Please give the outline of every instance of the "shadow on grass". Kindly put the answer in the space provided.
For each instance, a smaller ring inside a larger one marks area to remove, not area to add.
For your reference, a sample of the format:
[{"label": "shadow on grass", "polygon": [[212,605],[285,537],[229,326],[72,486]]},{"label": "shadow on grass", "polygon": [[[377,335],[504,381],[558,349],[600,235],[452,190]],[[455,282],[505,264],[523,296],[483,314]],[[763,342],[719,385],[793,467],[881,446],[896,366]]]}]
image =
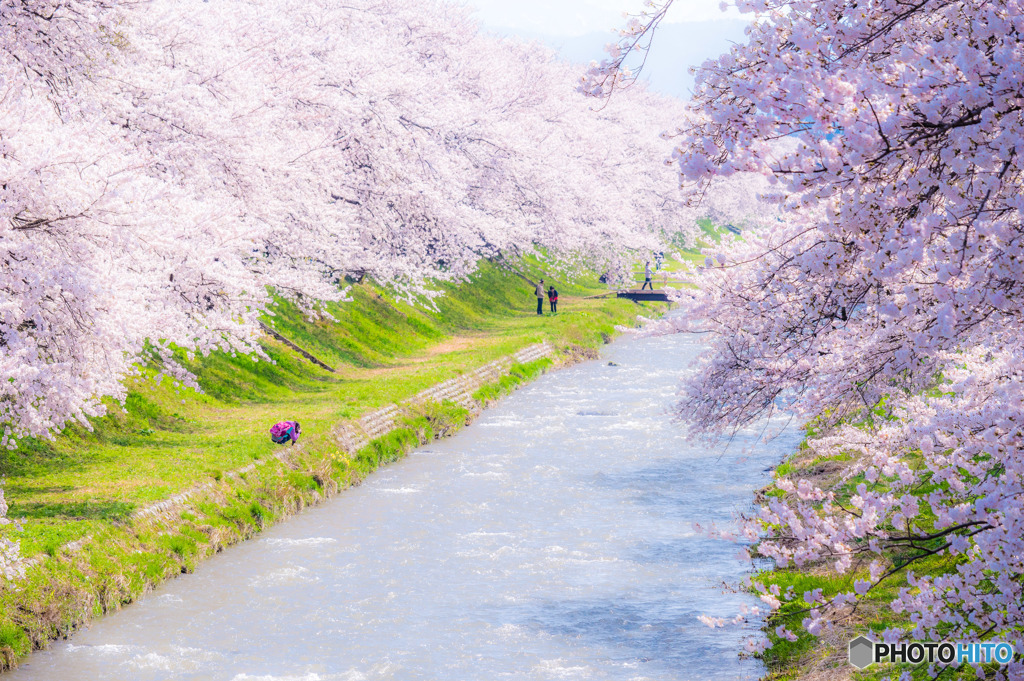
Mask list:
[{"label": "shadow on grass", "polygon": [[8,496],[13,497],[25,495],[42,494],[59,494],[73,491],[75,487],[68,485],[37,486],[30,484],[25,484],[9,483],[4,485],[5,492]]},{"label": "shadow on grass", "polygon": [[[118,430],[102,422],[92,433],[82,428],[69,428],[52,442],[34,438],[25,438],[19,441],[19,449],[12,451],[0,450],[0,477],[16,478],[41,478],[52,474],[84,470],[114,460],[120,460],[125,455],[118,449],[130,449],[160,453],[178,450],[187,445],[195,443],[196,439],[186,432],[165,430]],[[11,483],[6,489],[13,489],[16,483]],[[189,429],[198,430],[195,426],[188,425]]]},{"label": "shadow on grass", "polygon": [[[96,454],[83,448],[73,452],[66,452],[50,444],[26,438],[19,443],[19,449],[15,451],[0,451],[0,476],[11,478],[36,478],[45,476],[56,471],[80,470],[97,460]],[[12,482],[5,487],[11,491],[16,484]]]},{"label": "shadow on grass", "polygon": [[121,521],[127,520],[136,507],[135,504],[116,501],[98,501],[92,502],[25,503],[21,504],[16,503],[11,505],[8,513],[9,517],[33,519],[52,518],[58,518],[70,520],[98,520]]}]

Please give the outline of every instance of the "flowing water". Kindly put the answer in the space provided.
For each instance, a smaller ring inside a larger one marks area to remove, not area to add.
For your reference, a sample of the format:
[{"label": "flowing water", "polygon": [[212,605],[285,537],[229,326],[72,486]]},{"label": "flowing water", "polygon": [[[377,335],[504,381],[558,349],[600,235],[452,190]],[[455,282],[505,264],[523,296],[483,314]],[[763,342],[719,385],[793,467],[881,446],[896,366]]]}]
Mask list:
[{"label": "flowing water", "polygon": [[759,661],[737,657],[741,641],[758,627],[709,629],[695,619],[700,614],[731,616],[754,599],[732,590],[749,567],[736,558],[737,546],[697,534],[693,523],[728,525],[770,475],[766,472],[796,445],[797,434],[789,431],[765,443],[760,428],[738,435],[726,449],[703,447],[687,442],[667,411],[700,346],[685,336],[622,340],[605,348],[602,359],[550,374],[508,397],[455,437],[424,447],[373,475],[367,482],[201,564],[195,573],[167,583],[139,602],[32,657],[9,680],[168,679],[300,681],[403,679],[756,679],[762,670]]}]

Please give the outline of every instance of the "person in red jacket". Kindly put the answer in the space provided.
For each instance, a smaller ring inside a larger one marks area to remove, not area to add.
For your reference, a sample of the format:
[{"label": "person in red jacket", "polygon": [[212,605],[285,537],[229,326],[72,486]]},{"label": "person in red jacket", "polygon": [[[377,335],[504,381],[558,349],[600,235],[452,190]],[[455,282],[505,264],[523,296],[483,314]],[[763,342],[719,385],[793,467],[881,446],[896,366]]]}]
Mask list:
[{"label": "person in red jacket", "polygon": [[547,292],[550,308],[551,313],[557,313],[558,292],[552,285]]}]

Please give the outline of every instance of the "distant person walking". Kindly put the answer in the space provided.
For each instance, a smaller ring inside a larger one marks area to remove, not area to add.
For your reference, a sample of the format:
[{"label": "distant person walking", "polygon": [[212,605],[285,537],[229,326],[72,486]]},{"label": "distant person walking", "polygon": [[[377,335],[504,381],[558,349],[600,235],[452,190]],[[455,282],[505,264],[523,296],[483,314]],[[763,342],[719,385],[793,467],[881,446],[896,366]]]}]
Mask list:
[{"label": "distant person walking", "polygon": [[548,291],[548,297],[550,308],[551,313],[557,313],[558,291],[551,285]]},{"label": "distant person walking", "polygon": [[650,265],[650,261],[647,261],[645,265],[645,281],[641,289],[642,292],[648,286],[653,292],[652,278],[652,274]]},{"label": "distant person walking", "polygon": [[299,440],[300,432],[300,424],[296,421],[286,421],[275,424],[270,430],[271,440],[277,444],[284,444],[290,442],[293,444]]},{"label": "distant person walking", "polygon": [[544,280],[541,279],[536,286],[535,294],[537,298],[537,314],[542,316],[543,312],[543,305],[545,294]]}]

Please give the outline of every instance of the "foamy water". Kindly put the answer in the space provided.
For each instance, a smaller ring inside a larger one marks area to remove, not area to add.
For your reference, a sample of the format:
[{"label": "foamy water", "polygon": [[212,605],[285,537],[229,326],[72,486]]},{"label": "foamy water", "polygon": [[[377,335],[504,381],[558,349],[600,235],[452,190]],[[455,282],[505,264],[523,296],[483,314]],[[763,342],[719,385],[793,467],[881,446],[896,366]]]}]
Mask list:
[{"label": "foamy water", "polygon": [[200,565],[196,572],[166,584],[139,602],[33,657],[9,679],[222,679],[226,681],[315,681],[401,679],[756,679],[762,670],[758,661],[738,658],[739,641],[757,628],[710,630],[696,620],[697,615],[730,616],[754,600],[726,588],[739,582],[748,566],[736,559],[736,546],[696,534],[693,523],[728,525],[736,512],[749,508],[752,491],[767,482],[769,469],[798,442],[794,432],[764,444],[759,428],[738,435],[727,450],[689,444],[668,413],[679,381],[700,348],[693,340],[679,337],[623,340],[605,348],[605,358],[546,376],[509,397],[457,436],[422,449],[373,475],[366,483]]}]

